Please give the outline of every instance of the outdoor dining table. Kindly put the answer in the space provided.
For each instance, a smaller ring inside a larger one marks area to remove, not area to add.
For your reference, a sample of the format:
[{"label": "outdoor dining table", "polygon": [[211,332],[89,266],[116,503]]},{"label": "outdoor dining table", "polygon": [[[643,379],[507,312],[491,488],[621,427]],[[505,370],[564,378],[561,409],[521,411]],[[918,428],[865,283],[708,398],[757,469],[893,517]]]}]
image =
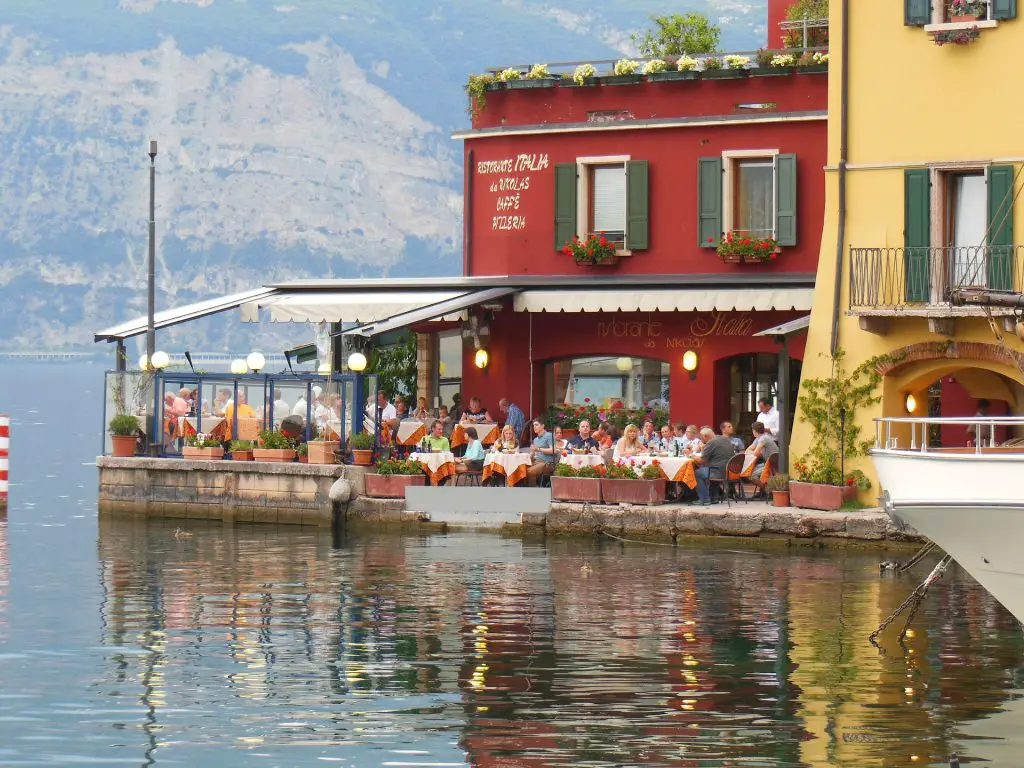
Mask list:
[{"label": "outdoor dining table", "polygon": [[596,467],[605,465],[605,461],[602,455],[588,453],[582,454],[569,453],[561,455],[560,463],[567,464],[578,470],[584,467]]},{"label": "outdoor dining table", "polygon": [[456,475],[454,454],[449,451],[440,451],[438,452],[414,452],[409,456],[409,460],[419,463],[432,486],[438,486],[444,479]]},{"label": "outdoor dining table", "polygon": [[482,478],[484,482],[494,475],[501,475],[505,477],[507,486],[511,487],[526,478],[528,470],[532,463],[531,453],[527,452],[506,453],[490,452],[485,455]]},{"label": "outdoor dining table", "polygon": [[497,423],[491,423],[465,424],[459,423],[454,426],[450,440],[450,444],[454,448],[467,444],[468,440],[465,433],[465,426],[471,426],[475,427],[478,439],[485,445],[490,445],[498,440],[500,432]]},{"label": "outdoor dining table", "polygon": [[620,463],[632,464],[635,468],[639,472],[649,465],[656,464],[661,473],[667,480],[684,484],[692,490],[696,488],[697,484],[695,472],[696,464],[693,457],[680,457],[649,455],[639,455],[621,459]]},{"label": "outdoor dining table", "polygon": [[427,435],[428,427],[428,422],[415,419],[408,419],[400,422],[395,439],[399,445],[408,446],[416,446]]},{"label": "outdoor dining table", "polygon": [[[195,416],[187,416],[178,418],[179,430],[179,434],[188,437],[196,435],[199,430],[199,418]],[[224,417],[212,415],[202,415],[202,429],[205,434],[212,435],[219,435],[218,429],[222,431],[222,426],[225,421]]]}]

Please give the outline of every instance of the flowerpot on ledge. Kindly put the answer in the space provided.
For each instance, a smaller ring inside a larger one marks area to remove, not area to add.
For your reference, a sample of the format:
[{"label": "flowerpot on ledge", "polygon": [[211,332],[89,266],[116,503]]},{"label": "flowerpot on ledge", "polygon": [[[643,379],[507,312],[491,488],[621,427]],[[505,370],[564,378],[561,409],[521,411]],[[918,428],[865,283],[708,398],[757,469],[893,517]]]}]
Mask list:
[{"label": "flowerpot on ledge", "polygon": [[789,485],[790,501],[793,506],[801,508],[825,511],[834,511],[840,509],[845,502],[856,500],[857,488],[850,486],[837,486],[822,484],[791,481]]},{"label": "flowerpot on ledge", "polygon": [[786,490],[784,491],[772,491],[773,507],[790,507],[790,491]]},{"label": "flowerpot on ledge", "polygon": [[597,478],[564,477],[555,475],[551,479],[551,494],[553,500],[598,503],[602,502],[601,479]]},{"label": "flowerpot on ledge", "polygon": [[769,66],[767,67],[758,67],[750,70],[750,76],[757,77],[783,76],[792,74],[794,68],[790,66],[775,67],[777,66]]},{"label": "flowerpot on ledge", "polygon": [[259,461],[277,463],[289,463],[294,461],[296,457],[296,451],[293,449],[275,449],[257,448],[253,450],[254,460]]},{"label": "flowerpot on ledge", "polygon": [[336,460],[335,455],[338,445],[335,441],[310,441],[307,443],[308,449],[308,464],[334,464]]},{"label": "flowerpot on ledge", "polygon": [[583,83],[578,83],[574,80],[570,78],[565,78],[560,80],[560,87],[590,87],[600,85],[600,80],[596,77],[583,78]]},{"label": "flowerpot on ledge", "polygon": [[738,79],[747,77],[749,71],[745,69],[732,69],[725,68],[719,69],[704,70],[701,74],[702,79]]},{"label": "flowerpot on ledge", "polygon": [[353,466],[371,466],[372,462],[373,452],[372,450],[352,449]]},{"label": "flowerpot on ledge", "polygon": [[814,65],[800,66],[795,70],[800,74],[813,74],[828,73],[828,64],[812,64]]},{"label": "flowerpot on ledge", "polygon": [[604,76],[600,78],[600,83],[603,85],[625,85],[638,83],[642,81],[644,75],[636,74],[631,74],[629,75],[614,75]]},{"label": "flowerpot on ledge", "polygon": [[364,477],[366,495],[371,497],[386,498],[405,498],[405,488],[411,486],[425,486],[425,475],[383,475],[367,473]]},{"label": "flowerpot on ledge", "polygon": [[241,450],[239,451],[231,451],[231,457],[233,461],[253,461],[253,450]]},{"label": "flowerpot on ledge", "polygon": [[617,254],[611,254],[613,255],[603,257],[597,261],[582,260],[577,259],[576,264],[579,266],[613,266],[617,264],[619,258]]},{"label": "flowerpot on ledge", "polygon": [[135,435],[111,435],[112,453],[113,457],[131,457],[135,455],[136,451],[137,439]]},{"label": "flowerpot on ledge", "polygon": [[191,460],[222,460],[224,453],[223,447],[199,447],[185,446],[183,449],[183,458]]},{"label": "flowerpot on ledge", "polygon": [[652,480],[614,479],[601,478],[600,482],[603,499],[607,503],[623,503],[643,505],[656,505],[665,503],[666,489],[666,479],[660,479]]},{"label": "flowerpot on ledge", "polygon": [[950,23],[972,23],[981,20],[981,16],[978,14],[965,14],[961,15],[950,15],[949,20]]}]

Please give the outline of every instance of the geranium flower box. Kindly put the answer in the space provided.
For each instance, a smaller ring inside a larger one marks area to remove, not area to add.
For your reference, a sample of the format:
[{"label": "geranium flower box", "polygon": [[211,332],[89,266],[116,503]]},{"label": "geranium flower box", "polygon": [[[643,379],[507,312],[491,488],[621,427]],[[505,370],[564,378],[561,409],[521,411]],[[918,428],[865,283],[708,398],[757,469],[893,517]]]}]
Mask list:
[{"label": "geranium flower box", "polygon": [[598,503],[602,502],[601,478],[568,477],[555,475],[551,479],[552,500]]},{"label": "geranium flower box", "polygon": [[614,479],[602,478],[600,482],[603,499],[607,503],[623,503],[645,505],[655,505],[665,503],[666,489],[666,479],[647,480],[641,479]]},{"label": "geranium flower box", "polygon": [[402,475],[396,474],[390,475],[372,474],[368,473],[364,476],[365,486],[365,494],[370,497],[387,498],[405,498],[405,488],[412,486],[424,486],[426,479],[423,473],[415,475]]},{"label": "geranium flower box", "polygon": [[857,488],[853,486],[839,486],[815,483],[791,481],[789,485],[790,502],[793,507],[826,511],[833,511],[838,510],[847,502],[855,500],[857,495]]}]

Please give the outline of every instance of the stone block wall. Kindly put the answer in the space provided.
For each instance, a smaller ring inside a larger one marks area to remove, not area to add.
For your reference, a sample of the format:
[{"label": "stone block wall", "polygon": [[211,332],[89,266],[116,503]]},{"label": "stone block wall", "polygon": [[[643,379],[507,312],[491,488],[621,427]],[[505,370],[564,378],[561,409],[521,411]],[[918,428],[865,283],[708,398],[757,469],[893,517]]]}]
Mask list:
[{"label": "stone block wall", "polygon": [[101,510],[167,517],[326,526],[331,526],[334,511],[328,494],[337,478],[347,477],[353,486],[353,496],[363,491],[362,469],[348,466],[289,463],[179,460],[175,459],[98,457],[97,462],[99,473],[99,505]]}]

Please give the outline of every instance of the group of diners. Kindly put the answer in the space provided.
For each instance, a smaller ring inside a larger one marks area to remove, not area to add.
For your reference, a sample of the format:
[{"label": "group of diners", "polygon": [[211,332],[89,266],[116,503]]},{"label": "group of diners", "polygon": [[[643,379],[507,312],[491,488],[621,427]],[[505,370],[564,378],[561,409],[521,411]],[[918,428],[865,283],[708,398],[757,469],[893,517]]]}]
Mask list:
[{"label": "group of diners", "polygon": [[[505,397],[498,402],[502,421],[495,420],[475,395],[465,410],[441,407],[433,418],[426,410],[426,398],[419,398],[418,410],[408,417],[429,422],[428,434],[416,446],[417,450],[435,452],[452,451],[451,436],[456,423],[461,425],[466,438],[464,451],[454,459],[457,474],[482,471],[489,452],[528,452],[530,461],[524,484],[537,485],[553,473],[560,456],[570,452],[600,455],[606,464],[623,462],[631,458],[654,455],[691,458],[696,465],[696,499],[703,504],[711,504],[711,486],[714,481],[725,481],[728,462],[740,453],[753,455],[751,477],[761,477],[770,459],[780,452],[776,440],[779,425],[778,413],[766,397],[758,402],[758,418],[751,426],[751,439],[748,444],[736,434],[735,426],[729,421],[722,422],[717,433],[709,424],[699,428],[696,424],[666,424],[657,430],[653,421],[645,420],[640,425],[628,424],[621,430],[609,422],[601,422],[596,428],[586,419],[580,421],[573,436],[564,440],[560,425],[549,431],[542,417],[536,417],[528,424],[523,410]],[[377,403],[381,424],[394,436],[403,418],[399,406],[390,402],[387,393],[380,390]],[[481,424],[500,424],[499,436],[489,448],[483,444],[476,426]],[[674,492],[681,495],[682,489],[675,488]]]}]

